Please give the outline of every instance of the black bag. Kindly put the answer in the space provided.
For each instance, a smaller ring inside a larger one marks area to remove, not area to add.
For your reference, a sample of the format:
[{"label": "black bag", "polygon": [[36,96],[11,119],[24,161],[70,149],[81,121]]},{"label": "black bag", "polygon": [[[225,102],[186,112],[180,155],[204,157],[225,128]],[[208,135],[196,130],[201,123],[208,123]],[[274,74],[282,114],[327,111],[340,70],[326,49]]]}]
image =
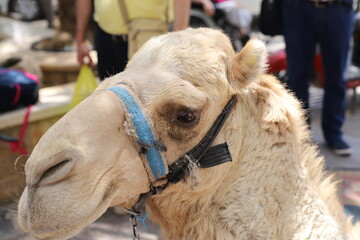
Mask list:
[{"label": "black bag", "polygon": [[264,35],[268,35],[273,36],[282,34],[282,4],[281,0],[262,0],[260,13],[259,26],[260,30]]},{"label": "black bag", "polygon": [[18,107],[23,107],[28,106],[34,104],[38,101],[39,89],[38,78],[33,74],[17,70],[8,69],[4,68],[0,68],[0,112],[6,111],[14,109]]}]

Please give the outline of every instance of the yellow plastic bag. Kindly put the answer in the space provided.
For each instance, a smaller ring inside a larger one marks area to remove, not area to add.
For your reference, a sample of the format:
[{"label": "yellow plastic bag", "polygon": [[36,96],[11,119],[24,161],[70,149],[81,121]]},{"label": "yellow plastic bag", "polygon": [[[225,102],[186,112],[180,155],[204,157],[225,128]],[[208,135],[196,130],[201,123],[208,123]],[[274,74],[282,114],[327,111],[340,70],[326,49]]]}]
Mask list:
[{"label": "yellow plastic bag", "polygon": [[90,95],[97,87],[97,82],[91,68],[88,65],[84,64],[81,68],[77,80],[75,84],[74,92],[73,94],[71,103],[69,105],[69,109],[71,109],[81,102],[84,99]]}]

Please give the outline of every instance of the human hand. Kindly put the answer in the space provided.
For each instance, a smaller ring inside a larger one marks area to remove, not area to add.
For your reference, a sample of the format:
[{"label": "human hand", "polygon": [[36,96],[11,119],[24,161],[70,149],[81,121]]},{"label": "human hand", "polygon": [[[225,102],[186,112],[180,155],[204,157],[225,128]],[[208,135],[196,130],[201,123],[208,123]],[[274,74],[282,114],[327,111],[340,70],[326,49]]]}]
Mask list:
[{"label": "human hand", "polygon": [[81,42],[77,44],[77,59],[80,66],[84,64],[88,64],[89,66],[94,67],[94,64],[90,55],[90,51],[89,51],[88,47],[85,42]]},{"label": "human hand", "polygon": [[209,0],[206,0],[202,1],[204,11],[206,15],[211,17],[214,16],[215,12],[215,8],[213,3]]}]

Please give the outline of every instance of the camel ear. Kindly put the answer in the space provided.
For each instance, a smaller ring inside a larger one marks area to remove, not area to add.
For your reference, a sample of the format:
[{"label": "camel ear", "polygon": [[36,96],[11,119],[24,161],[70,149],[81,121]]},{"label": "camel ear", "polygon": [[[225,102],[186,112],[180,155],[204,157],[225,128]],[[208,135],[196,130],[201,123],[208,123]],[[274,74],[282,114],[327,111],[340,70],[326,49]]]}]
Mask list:
[{"label": "camel ear", "polygon": [[265,71],[267,67],[267,53],[265,45],[261,40],[251,39],[239,53],[237,53],[231,61],[229,71],[229,78],[230,83],[235,90],[238,90],[243,88],[249,83],[260,78],[260,77]]}]

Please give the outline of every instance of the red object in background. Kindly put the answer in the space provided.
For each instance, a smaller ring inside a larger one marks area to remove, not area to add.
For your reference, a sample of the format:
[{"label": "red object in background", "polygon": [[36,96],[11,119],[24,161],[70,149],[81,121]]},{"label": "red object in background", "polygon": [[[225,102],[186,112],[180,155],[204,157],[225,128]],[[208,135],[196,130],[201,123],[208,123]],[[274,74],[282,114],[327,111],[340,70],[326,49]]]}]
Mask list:
[{"label": "red object in background", "polygon": [[4,136],[5,135],[0,135],[0,140],[8,143],[12,152],[18,152],[21,154],[28,154],[23,146],[23,140],[28,126],[30,114],[32,106],[33,105],[29,105],[27,108],[22,125],[20,131],[19,135],[17,139],[15,138]]},{"label": "red object in background", "polygon": [[280,50],[269,54],[268,59],[269,62],[268,73],[275,74],[277,74],[282,71],[287,69],[286,54],[285,50]]},{"label": "red object in background", "polygon": [[[284,49],[277,51],[270,54],[269,53],[268,60],[269,62],[268,73],[272,74],[277,75],[282,71],[286,71],[287,69],[286,53]],[[321,56],[320,54],[316,54],[314,58],[313,67],[313,78],[310,80],[312,81],[318,86],[322,88],[324,85],[324,71],[323,69]]]}]

